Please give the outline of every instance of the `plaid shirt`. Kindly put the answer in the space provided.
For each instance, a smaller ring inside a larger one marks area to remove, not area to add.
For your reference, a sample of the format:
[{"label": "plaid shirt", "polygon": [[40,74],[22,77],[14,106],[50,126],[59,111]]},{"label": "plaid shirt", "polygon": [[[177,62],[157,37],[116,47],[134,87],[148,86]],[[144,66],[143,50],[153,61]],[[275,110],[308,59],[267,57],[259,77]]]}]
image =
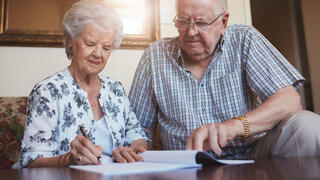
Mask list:
[{"label": "plaid shirt", "polygon": [[[242,115],[255,108],[253,96],[251,94],[252,90],[257,95],[259,102],[263,102],[271,96],[281,88],[292,85],[293,87],[297,88],[303,84],[303,78],[297,71],[256,29],[251,26],[239,25],[233,25],[228,27],[213,53],[212,59],[201,81],[196,80],[189,71],[185,69],[180,49],[177,38],[165,38],[155,43],[148,48],[143,55],[137,68],[129,95],[130,100],[134,110],[143,127],[150,128],[155,128],[156,124],[159,123],[162,142],[165,149],[184,149],[186,144],[186,140],[194,129],[208,123],[219,123],[232,118],[232,117]],[[246,159],[251,151],[253,142],[264,134],[260,133],[252,136],[246,139],[235,139],[226,146],[223,150],[221,158],[234,159]]]}]

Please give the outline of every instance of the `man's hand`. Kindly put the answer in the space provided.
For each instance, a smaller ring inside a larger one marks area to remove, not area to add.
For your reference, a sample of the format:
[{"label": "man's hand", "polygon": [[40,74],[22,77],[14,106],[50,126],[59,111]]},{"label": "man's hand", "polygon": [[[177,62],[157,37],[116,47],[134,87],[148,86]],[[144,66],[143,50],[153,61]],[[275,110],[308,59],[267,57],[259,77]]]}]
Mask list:
[{"label": "man's hand", "polygon": [[206,124],[194,130],[191,134],[187,141],[186,150],[197,150],[206,151],[212,149],[216,154],[221,155],[222,151],[221,148],[225,147],[228,143],[228,142],[236,137],[238,127],[242,125],[240,121],[234,119],[230,119],[222,123],[212,124]]}]

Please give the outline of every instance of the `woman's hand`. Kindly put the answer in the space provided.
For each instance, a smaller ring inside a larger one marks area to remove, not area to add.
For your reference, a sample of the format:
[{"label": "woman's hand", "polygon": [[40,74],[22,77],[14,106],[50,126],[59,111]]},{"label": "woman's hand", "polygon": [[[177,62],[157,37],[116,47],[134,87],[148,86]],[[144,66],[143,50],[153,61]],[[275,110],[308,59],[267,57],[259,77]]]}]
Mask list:
[{"label": "woman's hand", "polygon": [[142,152],[146,151],[147,147],[147,143],[145,139],[139,139],[135,141],[128,147],[127,145],[126,147],[120,146],[112,152],[112,157],[113,157],[115,161],[122,163],[131,162],[136,162],[136,161],[140,162],[143,160],[142,157],[139,156],[138,153],[142,153]]},{"label": "woman's hand", "polygon": [[98,157],[101,157],[102,152],[102,148],[103,147],[94,145],[89,139],[81,135],[77,135],[70,145],[71,147],[70,154],[71,152],[71,158],[68,158],[69,164],[75,164],[79,165],[88,164],[93,164],[98,165],[102,163],[98,160]]}]

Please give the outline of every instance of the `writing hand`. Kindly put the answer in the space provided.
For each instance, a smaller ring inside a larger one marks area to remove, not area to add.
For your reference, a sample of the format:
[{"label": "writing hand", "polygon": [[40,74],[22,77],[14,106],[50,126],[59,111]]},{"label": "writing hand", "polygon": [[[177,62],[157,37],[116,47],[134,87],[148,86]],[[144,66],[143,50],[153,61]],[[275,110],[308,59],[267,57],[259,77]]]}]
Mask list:
[{"label": "writing hand", "polygon": [[97,157],[101,156],[102,152],[102,148],[101,146],[97,146],[92,143],[90,139],[85,137],[81,135],[77,135],[73,141],[70,144],[71,149],[70,152],[73,158],[73,162],[69,164],[79,164],[77,165],[84,164],[94,164],[96,165],[101,164]]}]

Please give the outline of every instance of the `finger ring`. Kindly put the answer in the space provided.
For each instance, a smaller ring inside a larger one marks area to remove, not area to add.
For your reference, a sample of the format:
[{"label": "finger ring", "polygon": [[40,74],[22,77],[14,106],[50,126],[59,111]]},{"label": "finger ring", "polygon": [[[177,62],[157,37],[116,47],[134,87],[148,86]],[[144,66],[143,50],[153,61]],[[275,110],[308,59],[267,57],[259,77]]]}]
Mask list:
[{"label": "finger ring", "polygon": [[79,153],[76,158],[77,161],[81,161],[82,159],[82,157]]}]

